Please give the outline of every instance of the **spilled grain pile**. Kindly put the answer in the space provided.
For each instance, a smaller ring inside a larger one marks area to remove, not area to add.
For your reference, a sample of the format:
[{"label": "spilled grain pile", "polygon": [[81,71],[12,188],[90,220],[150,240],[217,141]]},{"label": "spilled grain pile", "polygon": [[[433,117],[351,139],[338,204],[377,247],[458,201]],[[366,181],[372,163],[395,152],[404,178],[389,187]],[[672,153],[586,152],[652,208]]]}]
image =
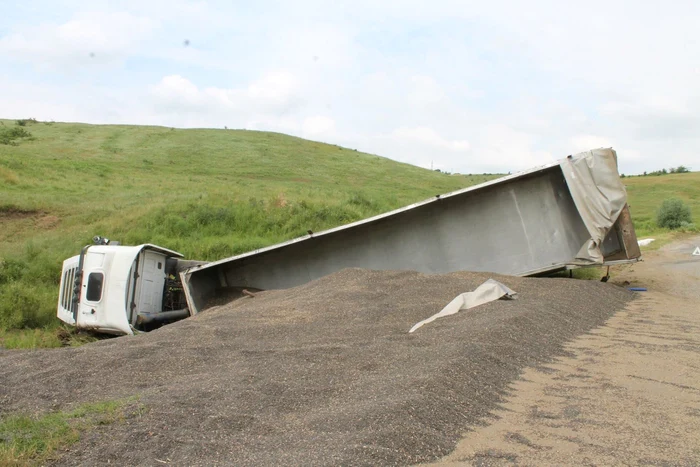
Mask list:
[{"label": "spilled grain pile", "polygon": [[[406,464],[434,459],[450,451],[465,430],[479,423],[495,407],[524,367],[542,363],[561,354],[564,342],[599,325],[632,298],[630,293],[613,285],[590,281],[524,278],[464,272],[441,275],[348,269],[293,289],[265,292],[208,310],[198,316],[144,335],[114,339],[74,349],[0,353],[0,411],[47,410],[80,402],[138,395],[148,410],[147,415],[107,427],[106,434],[79,443],[60,461],[66,464],[120,463],[154,465],[154,459],[168,459],[178,465],[236,464],[347,465]],[[517,301],[497,301],[430,323],[413,334],[406,333],[413,324],[437,312],[458,294],[471,290],[491,276],[520,293]]]}]

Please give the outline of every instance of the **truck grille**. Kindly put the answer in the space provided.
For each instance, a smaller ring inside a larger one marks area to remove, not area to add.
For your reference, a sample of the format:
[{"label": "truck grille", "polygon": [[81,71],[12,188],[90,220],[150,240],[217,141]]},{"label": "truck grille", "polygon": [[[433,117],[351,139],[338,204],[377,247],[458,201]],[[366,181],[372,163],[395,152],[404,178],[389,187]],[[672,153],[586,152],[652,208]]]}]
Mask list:
[{"label": "truck grille", "polygon": [[78,268],[77,266],[65,270],[63,277],[63,285],[61,291],[60,301],[62,308],[68,311],[72,314],[75,314],[77,303],[73,301],[73,291],[75,278]]}]

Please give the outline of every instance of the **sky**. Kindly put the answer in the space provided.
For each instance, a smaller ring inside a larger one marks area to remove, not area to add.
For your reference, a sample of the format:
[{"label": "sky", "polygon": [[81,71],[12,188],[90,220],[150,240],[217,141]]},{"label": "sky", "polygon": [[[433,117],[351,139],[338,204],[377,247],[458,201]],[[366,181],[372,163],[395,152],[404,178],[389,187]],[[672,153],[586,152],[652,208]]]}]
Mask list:
[{"label": "sky", "polygon": [[319,1],[269,2],[162,0],[83,1],[53,0],[4,4],[0,18],[0,117],[44,120],[262,130],[275,131],[357,149],[423,167],[462,173],[515,172],[598,147],[615,147],[621,173],[633,174],[683,165],[700,171],[700,1],[509,1]]}]

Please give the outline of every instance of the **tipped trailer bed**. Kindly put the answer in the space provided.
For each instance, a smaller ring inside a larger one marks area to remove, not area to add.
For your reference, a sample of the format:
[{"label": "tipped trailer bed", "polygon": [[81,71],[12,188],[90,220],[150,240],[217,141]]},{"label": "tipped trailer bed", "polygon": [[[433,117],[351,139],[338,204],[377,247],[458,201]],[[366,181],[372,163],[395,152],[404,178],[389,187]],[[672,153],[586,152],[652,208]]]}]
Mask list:
[{"label": "tipped trailer bed", "polygon": [[560,161],[425,200],[387,213],[250,252],[184,270],[179,274],[191,315],[206,309],[209,304],[242,289],[279,289],[297,286],[344,268],[355,267],[382,270],[413,270],[425,273],[445,273],[461,270],[480,271],[527,276],[581,267],[617,264],[637,261],[641,256],[626,200],[626,192],[617,172],[617,155],[613,149],[598,149],[567,157]]}]

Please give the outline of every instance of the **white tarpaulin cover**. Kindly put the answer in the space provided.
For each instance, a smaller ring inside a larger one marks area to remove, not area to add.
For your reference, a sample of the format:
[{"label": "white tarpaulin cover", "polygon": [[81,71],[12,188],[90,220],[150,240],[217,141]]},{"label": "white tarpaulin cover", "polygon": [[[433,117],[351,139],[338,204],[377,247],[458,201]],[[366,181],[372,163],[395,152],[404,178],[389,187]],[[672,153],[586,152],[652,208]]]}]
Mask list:
[{"label": "white tarpaulin cover", "polygon": [[410,329],[409,333],[412,333],[425,324],[429,323],[439,318],[455,314],[461,310],[465,310],[471,308],[502,298],[512,299],[516,298],[517,293],[501,283],[492,279],[487,280],[473,291],[461,294],[454,299],[440,312],[416,324]]},{"label": "white tarpaulin cover", "polygon": [[626,202],[626,192],[618,173],[616,152],[610,148],[601,148],[578,154],[561,161],[561,167],[572,197],[582,219],[591,237],[581,248],[575,259],[593,263],[603,263],[603,255],[600,249],[600,245],[616,221]]}]

